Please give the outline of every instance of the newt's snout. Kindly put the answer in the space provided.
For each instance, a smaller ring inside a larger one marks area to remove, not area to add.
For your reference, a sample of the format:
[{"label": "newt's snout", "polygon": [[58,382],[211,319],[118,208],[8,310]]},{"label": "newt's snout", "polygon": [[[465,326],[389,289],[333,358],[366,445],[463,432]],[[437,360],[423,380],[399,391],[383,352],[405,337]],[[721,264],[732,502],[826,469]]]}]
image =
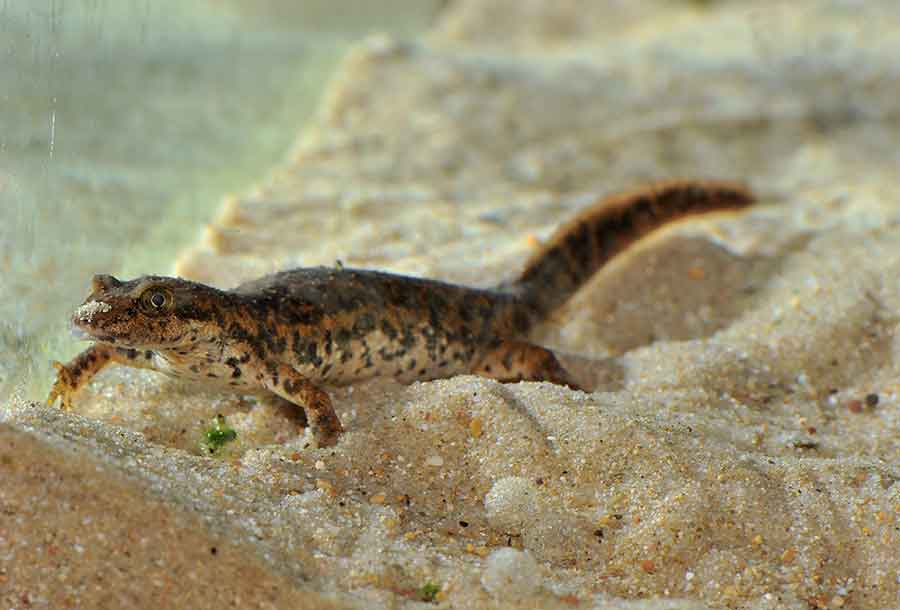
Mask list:
[{"label": "newt's snout", "polygon": [[109,313],[113,308],[110,304],[102,301],[94,300],[88,300],[74,311],[71,321],[72,325],[83,330],[85,326],[91,327],[96,324],[95,316]]}]

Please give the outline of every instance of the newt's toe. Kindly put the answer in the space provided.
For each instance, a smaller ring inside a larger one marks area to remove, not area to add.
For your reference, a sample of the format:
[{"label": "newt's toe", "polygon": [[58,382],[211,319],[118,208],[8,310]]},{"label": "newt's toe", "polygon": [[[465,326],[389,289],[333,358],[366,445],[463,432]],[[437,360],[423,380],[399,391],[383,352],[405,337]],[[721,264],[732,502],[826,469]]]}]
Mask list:
[{"label": "newt's toe", "polygon": [[74,383],[74,378],[70,370],[58,361],[54,361],[52,364],[57,371],[57,378],[52,387],[48,397],[47,404],[52,406],[58,397],[60,400],[60,407],[64,410],[70,410],[72,407],[72,401],[71,396],[75,390]]}]

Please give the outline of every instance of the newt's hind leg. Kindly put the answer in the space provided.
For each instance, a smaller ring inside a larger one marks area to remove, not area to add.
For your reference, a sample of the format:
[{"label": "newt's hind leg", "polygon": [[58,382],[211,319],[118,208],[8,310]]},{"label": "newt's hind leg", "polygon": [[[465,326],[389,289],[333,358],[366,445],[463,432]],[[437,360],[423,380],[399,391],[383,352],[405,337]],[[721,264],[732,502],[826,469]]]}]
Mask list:
[{"label": "newt's hind leg", "polygon": [[552,351],[527,342],[514,340],[502,340],[496,346],[492,347],[472,369],[472,373],[504,382],[527,381],[547,381],[581,391],[580,386],[562,366]]}]

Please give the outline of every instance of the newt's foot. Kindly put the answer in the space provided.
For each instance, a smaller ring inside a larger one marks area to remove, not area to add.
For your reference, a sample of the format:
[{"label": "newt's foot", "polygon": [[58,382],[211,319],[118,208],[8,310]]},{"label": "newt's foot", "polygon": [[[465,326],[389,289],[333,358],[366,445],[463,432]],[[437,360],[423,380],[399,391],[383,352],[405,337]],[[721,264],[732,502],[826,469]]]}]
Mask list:
[{"label": "newt's foot", "polygon": [[500,342],[481,359],[472,372],[479,375],[495,379],[502,382],[533,381],[546,381],[568,387],[574,390],[583,390],[580,384],[576,382],[560,363],[551,350],[527,342],[506,340]]},{"label": "newt's foot", "polygon": [[77,389],[76,380],[75,376],[70,369],[58,361],[54,361],[52,364],[57,371],[57,377],[52,387],[48,397],[47,404],[52,406],[58,397],[60,400],[60,408],[67,411],[73,409],[72,396]]},{"label": "newt's foot", "polygon": [[320,448],[332,446],[336,444],[339,437],[343,430],[343,428],[332,408],[327,411],[321,412],[315,414],[315,424],[312,428],[313,433]]}]

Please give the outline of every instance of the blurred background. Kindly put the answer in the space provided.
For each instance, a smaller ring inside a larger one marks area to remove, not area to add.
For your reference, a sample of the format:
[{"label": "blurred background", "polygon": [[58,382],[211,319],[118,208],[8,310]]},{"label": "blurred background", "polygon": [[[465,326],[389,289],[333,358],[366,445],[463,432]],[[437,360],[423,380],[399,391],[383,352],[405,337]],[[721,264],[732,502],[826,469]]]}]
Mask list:
[{"label": "blurred background", "polygon": [[52,380],[51,359],[67,360],[84,345],[69,337],[68,316],[88,293],[90,276],[98,272],[129,276],[152,273],[170,274],[176,253],[195,239],[227,193],[245,193],[286,155],[312,112],[336,64],[352,42],[375,31],[410,37],[428,27],[436,17],[442,0],[194,0],[33,0],[0,3],[0,320],[0,402],[13,394],[41,401]]}]

